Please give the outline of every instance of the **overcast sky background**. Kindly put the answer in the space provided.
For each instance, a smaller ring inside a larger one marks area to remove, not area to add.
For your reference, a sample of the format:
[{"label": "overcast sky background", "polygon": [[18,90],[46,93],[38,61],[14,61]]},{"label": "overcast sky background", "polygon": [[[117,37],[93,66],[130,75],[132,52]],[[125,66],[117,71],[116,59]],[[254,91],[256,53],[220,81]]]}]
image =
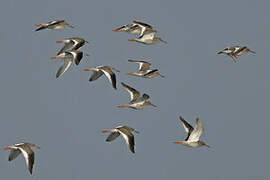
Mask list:
[{"label": "overcast sky background", "polygon": [[[190,1],[139,0],[135,1],[119,0],[110,1],[92,0],[53,0],[39,1],[33,0],[25,1],[3,0],[0,7],[0,47],[1,55],[0,78],[1,85],[0,102],[1,121],[0,132],[0,145],[4,146],[24,141],[35,143],[42,148],[36,151],[36,162],[34,172],[30,177],[22,155],[12,162],[8,162],[9,153],[2,150],[0,154],[0,167],[1,179],[10,180],[29,180],[120,179],[136,180],[141,179],[212,179],[221,180],[236,179],[240,180],[269,179],[269,128],[270,124],[269,115],[269,69],[269,63],[270,1],[235,0],[219,1],[214,0]],[[79,66],[72,66],[62,77],[56,79],[55,74],[61,64],[60,60],[50,60],[62,46],[54,41],[75,36],[82,37],[90,41],[81,49],[91,55],[83,58]],[[132,22],[132,20],[139,20],[153,25],[158,31],[158,35],[168,42],[148,46],[127,41],[135,36],[125,33],[115,33],[113,29]],[[180,114],[193,125],[198,115],[205,128],[205,133],[201,138],[212,147],[191,148],[173,144],[173,140],[185,140],[186,134],[179,120]],[[136,153],[132,154],[121,137],[111,143],[105,142],[108,134],[102,134],[101,130],[114,127],[120,125],[128,125],[138,130],[141,134],[135,135],[136,145]],[[149,107],[139,111],[131,109],[119,109],[115,106],[128,103],[129,95],[119,83],[122,81],[151,97],[151,101],[157,108]],[[137,71],[137,65],[126,61],[130,58],[148,60],[166,78],[143,79],[135,77],[129,78],[124,73]],[[90,73],[82,70],[88,67],[94,67],[99,65],[109,65],[121,70],[117,75],[117,90],[114,90],[105,77],[89,83]],[[239,57],[239,63],[234,64],[228,56],[215,54],[219,50],[232,45],[244,45],[255,51],[257,55],[249,54]],[[35,33],[35,24],[51,21],[55,19],[64,19],[75,27],[61,30],[43,30]]]}]

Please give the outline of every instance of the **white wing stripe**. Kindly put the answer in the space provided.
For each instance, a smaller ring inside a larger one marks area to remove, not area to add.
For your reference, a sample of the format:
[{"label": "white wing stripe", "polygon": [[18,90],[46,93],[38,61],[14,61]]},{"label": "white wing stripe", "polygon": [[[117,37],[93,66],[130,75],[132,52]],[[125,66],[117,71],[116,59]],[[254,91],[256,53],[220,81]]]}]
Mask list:
[{"label": "white wing stripe", "polygon": [[106,71],[102,69],[100,69],[106,76],[109,80],[112,85],[112,78],[110,74],[111,73],[109,73]]},{"label": "white wing stripe", "polygon": [[19,148],[22,153],[25,159],[27,166],[28,168],[29,166],[29,157],[27,152],[22,148],[18,147],[18,150]]}]

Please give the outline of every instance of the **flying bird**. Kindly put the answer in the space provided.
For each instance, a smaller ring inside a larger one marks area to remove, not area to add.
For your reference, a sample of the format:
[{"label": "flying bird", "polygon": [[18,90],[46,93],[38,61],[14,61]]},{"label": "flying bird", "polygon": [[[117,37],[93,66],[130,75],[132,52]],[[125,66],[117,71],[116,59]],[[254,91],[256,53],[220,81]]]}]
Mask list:
[{"label": "flying bird", "polygon": [[196,119],[196,125],[194,129],[184,118],[180,116],[180,119],[186,132],[188,133],[188,135],[184,141],[177,141],[173,143],[176,144],[182,144],[186,146],[193,147],[198,147],[202,146],[211,147],[204,142],[199,140],[201,135],[204,131],[203,126],[199,118]]},{"label": "flying bird", "polygon": [[129,41],[133,42],[137,42],[149,45],[151,44],[155,44],[159,42],[167,43],[167,42],[163,40],[159,37],[156,37],[155,35],[157,31],[152,29],[146,29],[146,30],[142,32],[142,35],[135,39],[129,39]]},{"label": "flying bird", "polygon": [[62,58],[63,63],[62,65],[57,72],[56,77],[57,78],[58,78],[62,75],[63,75],[65,71],[69,68],[72,63],[73,59],[74,60],[76,65],[78,65],[83,57],[83,52],[75,50],[70,50],[72,51],[66,51],[56,56],[53,56],[52,59]]},{"label": "flying bird", "polygon": [[62,29],[66,27],[70,27],[72,28],[74,27],[70,25],[66,22],[64,21],[66,20],[53,20],[55,21],[51,21],[47,23],[36,24],[37,28],[38,27],[35,31],[39,31],[43,29],[56,29],[54,30]]},{"label": "flying bird", "polygon": [[131,75],[145,78],[151,78],[159,76],[163,78],[165,77],[159,73],[157,68],[152,70],[150,69],[151,63],[144,61],[132,60],[128,60],[129,62],[138,63],[139,65],[139,70],[137,72],[131,73],[127,73],[127,75]]},{"label": "flying bird", "polygon": [[40,147],[34,144],[28,143],[17,143],[19,144],[11,145],[5,148],[5,150],[11,150],[10,152],[9,159],[7,160],[11,161],[17,157],[18,155],[22,153],[25,159],[26,163],[27,166],[30,173],[31,174],[32,174],[34,165],[35,157],[34,150],[33,152],[32,148],[36,149],[40,149]]},{"label": "flying bird", "polygon": [[152,26],[151,26],[148,24],[141,22],[137,21],[133,21],[133,23],[132,24],[128,24],[120,27],[112,31],[117,32],[127,32],[131,34],[141,34],[144,30],[146,28],[153,29]]},{"label": "flying bird", "polygon": [[117,89],[116,84],[116,77],[115,72],[121,72],[116,69],[112,67],[108,66],[98,66],[95,68],[88,68],[84,70],[87,71],[93,71],[93,73],[90,78],[89,81],[93,81],[97,79],[104,74],[105,74],[107,78],[108,78],[114,89]]},{"label": "flying bird", "polygon": [[141,97],[139,92],[135,89],[122,82],[121,81],[122,86],[129,92],[131,97],[131,101],[126,105],[121,105],[117,107],[122,108],[127,107],[138,110],[142,109],[147,106],[152,106],[156,107],[157,106],[153,104],[149,101],[147,100],[151,97],[149,95],[145,94],[144,93]]},{"label": "flying bird", "polygon": [[126,25],[125,25],[113,30],[115,32],[126,32],[132,34],[140,34],[141,30],[141,29],[138,25],[132,24],[128,24]]},{"label": "flying bird", "polygon": [[160,42],[162,42],[167,43],[159,37],[155,37],[155,35],[157,31],[150,25],[149,24],[138,21],[134,21],[132,22],[134,23],[125,25],[114,30],[112,31],[119,32],[127,32],[133,34],[139,34],[139,37],[135,39],[129,39],[129,41],[134,42],[139,42],[145,44],[154,44]]},{"label": "flying bird", "polygon": [[239,56],[246,54],[250,52],[254,54],[256,54],[256,53],[248,48],[249,47],[243,46],[231,46],[233,47],[228,47],[223,50],[218,52],[217,54],[225,54],[231,57],[233,61],[234,62],[236,63]]},{"label": "flying bird", "polygon": [[113,141],[115,139],[121,134],[124,138],[129,148],[132,153],[135,153],[135,145],[134,134],[133,136],[132,132],[139,133],[139,132],[132,128],[127,126],[118,126],[118,127],[106,130],[103,130],[102,133],[110,133],[106,140],[108,142]]},{"label": "flying bird", "polygon": [[150,25],[149,24],[138,21],[133,21],[133,24],[139,26],[141,28],[141,32],[140,32],[139,36],[142,36],[145,32],[147,30],[154,30],[154,28]]},{"label": "flying bird", "polygon": [[76,50],[83,46],[85,43],[89,43],[87,41],[82,38],[77,37],[73,37],[71,38],[67,38],[61,41],[55,41],[58,43],[64,43],[64,46],[62,48],[57,54],[58,55],[68,50]]}]

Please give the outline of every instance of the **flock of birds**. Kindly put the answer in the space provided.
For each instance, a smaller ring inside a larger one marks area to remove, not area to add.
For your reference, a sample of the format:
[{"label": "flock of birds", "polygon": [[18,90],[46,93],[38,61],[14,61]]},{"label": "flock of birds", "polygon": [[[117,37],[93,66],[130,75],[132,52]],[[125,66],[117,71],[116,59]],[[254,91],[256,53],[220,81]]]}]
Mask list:
[{"label": "flock of birds", "polygon": [[[57,43],[64,43],[64,45],[57,55],[52,57],[54,59],[61,58],[63,62],[62,66],[59,69],[56,74],[56,78],[58,78],[66,72],[71,65],[73,61],[78,65],[83,57],[84,53],[78,49],[88,42],[82,38],[76,37],[68,38],[61,41],[57,41]],[[137,42],[149,45],[150,44],[155,44],[159,42],[167,43],[167,42],[156,36],[156,30],[151,25],[137,21],[133,21],[133,23],[125,25],[114,30],[116,32],[125,32],[139,35],[139,37],[135,39],[128,39],[132,42]],[[195,128],[191,125],[180,115],[180,120],[185,130],[188,134],[184,141],[177,141],[173,144],[180,144],[191,147],[198,147],[202,146],[211,147],[204,142],[200,141],[200,137],[204,131],[203,125],[199,118],[197,118]],[[15,159],[18,155],[22,153],[25,159],[27,166],[31,175],[32,174],[35,160],[35,154],[33,149],[39,149],[39,146],[26,142],[12,145],[6,147],[5,150],[10,150],[9,161]],[[131,152],[135,154],[135,142],[133,132],[140,133],[132,127],[126,126],[119,126],[114,128],[101,131],[104,133],[110,133],[106,140],[108,142],[112,141],[121,135],[123,136]],[[117,106],[120,108],[130,108],[140,110],[147,106],[157,107],[149,101],[150,96],[145,93],[141,95],[139,91],[122,82],[121,83],[122,85],[130,94],[131,101],[125,105]],[[104,74],[109,80],[113,88],[117,90],[116,83],[116,77],[115,73],[121,71],[109,66],[96,66],[98,67],[85,69],[85,71],[93,71],[89,81],[94,81]],[[132,73],[127,73],[127,75],[137,76],[142,78],[165,77],[159,73],[158,69],[150,69],[151,64],[149,62],[136,60],[128,60],[130,63],[139,63],[139,71]],[[234,63],[236,63],[239,56],[246,54],[249,52],[256,53],[245,46],[232,46],[218,52],[217,54],[225,54],[231,57]],[[37,24],[36,32],[45,29],[56,29],[54,30],[62,29],[66,27],[74,28],[64,20],[57,20],[46,23]]]}]

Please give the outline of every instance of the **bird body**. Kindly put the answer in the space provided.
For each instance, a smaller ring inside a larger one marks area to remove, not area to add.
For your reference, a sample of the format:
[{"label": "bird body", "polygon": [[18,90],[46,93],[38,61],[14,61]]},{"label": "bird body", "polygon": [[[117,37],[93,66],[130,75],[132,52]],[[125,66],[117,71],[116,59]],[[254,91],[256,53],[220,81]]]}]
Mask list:
[{"label": "bird body", "polygon": [[148,45],[155,44],[159,42],[167,43],[167,42],[163,40],[159,37],[157,37],[155,36],[156,32],[156,30],[150,29],[146,29],[138,38],[134,39],[129,39],[129,41],[133,42],[137,42],[142,43]]},{"label": "bird body", "polygon": [[112,67],[108,66],[98,66],[95,68],[88,68],[84,70],[87,71],[92,71],[94,72],[90,78],[89,81],[93,81],[97,79],[104,74],[105,74],[107,78],[108,78],[114,89],[117,89],[116,84],[116,77],[115,72],[121,72]]},{"label": "bird body", "polygon": [[139,36],[138,38],[134,39],[129,39],[129,41],[133,42],[137,42],[145,44],[155,44],[159,42],[162,42],[167,43],[159,37],[155,37],[156,31],[152,26],[146,23],[138,21],[134,21],[132,22],[134,23],[125,25],[114,30],[112,31],[119,32],[127,32],[133,34],[138,34]]},{"label": "bird body", "polygon": [[72,50],[70,51],[66,51],[56,56],[53,56],[52,59],[62,58],[63,63],[61,67],[58,70],[56,76],[56,78],[58,78],[65,73],[67,69],[71,66],[72,62],[74,61],[76,65],[79,65],[80,62],[83,57],[83,53],[82,51]]},{"label": "bird body", "polygon": [[76,50],[83,46],[85,43],[89,43],[82,38],[76,37],[72,37],[74,38],[67,38],[61,41],[55,41],[58,43],[64,43],[64,45],[61,49],[57,54],[58,55],[66,51],[71,50]]},{"label": "bird body", "polygon": [[203,125],[202,124],[199,118],[196,119],[196,125],[194,129],[184,118],[180,116],[180,119],[186,132],[188,133],[188,135],[185,140],[186,141],[177,141],[173,143],[176,144],[182,144],[186,146],[193,147],[197,147],[204,146],[211,147],[202,141],[200,141],[200,137],[204,131]]},{"label": "bird body", "polygon": [[22,153],[25,159],[26,163],[27,166],[30,173],[31,174],[32,174],[34,165],[35,158],[35,154],[32,148],[38,149],[41,148],[37,146],[37,145],[29,143],[17,143],[19,144],[11,145],[5,148],[5,150],[11,150],[9,157],[9,161],[11,161],[17,157],[18,155]]},{"label": "bird body", "polygon": [[74,27],[70,25],[66,22],[64,21],[66,20],[53,20],[55,21],[51,21],[47,23],[43,23],[35,25],[39,28],[34,31],[39,31],[43,29],[52,29],[56,30],[63,29],[65,27],[69,27],[73,28]]},{"label": "bird body", "polygon": [[137,25],[132,24],[129,24],[125,25],[114,30],[112,31],[117,32],[126,32],[132,34],[140,34],[141,30],[141,28]]},{"label": "bird body", "polygon": [[137,21],[133,21],[133,23],[132,24],[128,24],[120,27],[112,31],[117,32],[127,32],[131,34],[136,34],[141,35],[143,31],[147,28],[152,29],[152,26],[149,25],[145,23]]},{"label": "bird body", "polygon": [[150,69],[150,65],[152,65],[148,62],[144,61],[132,60],[127,60],[130,62],[138,63],[139,65],[139,70],[136,72],[131,73],[127,73],[127,75],[131,75],[145,78],[151,78],[159,76],[163,78],[165,77],[159,73],[158,70],[159,69],[153,69],[155,70]]},{"label": "bird body", "polygon": [[106,140],[108,142],[112,141],[118,137],[120,135],[122,135],[124,138],[129,148],[132,153],[135,153],[135,145],[134,134],[133,136],[132,132],[139,133],[136,130],[128,126],[117,126],[119,127],[101,131],[104,133],[110,133]]},{"label": "bird body", "polygon": [[256,53],[248,48],[249,47],[243,46],[231,46],[233,47],[228,47],[218,52],[217,54],[225,54],[231,57],[233,61],[234,62],[236,63],[239,56],[246,54],[250,52],[254,54],[256,54]]},{"label": "bird body", "polygon": [[141,96],[140,97],[140,92],[133,88],[122,82],[122,86],[130,93],[131,101],[126,105],[122,105],[117,107],[122,108],[128,107],[133,109],[140,110],[147,106],[152,106],[157,107],[149,101],[147,100],[151,97],[149,96],[150,95],[144,94]]}]

